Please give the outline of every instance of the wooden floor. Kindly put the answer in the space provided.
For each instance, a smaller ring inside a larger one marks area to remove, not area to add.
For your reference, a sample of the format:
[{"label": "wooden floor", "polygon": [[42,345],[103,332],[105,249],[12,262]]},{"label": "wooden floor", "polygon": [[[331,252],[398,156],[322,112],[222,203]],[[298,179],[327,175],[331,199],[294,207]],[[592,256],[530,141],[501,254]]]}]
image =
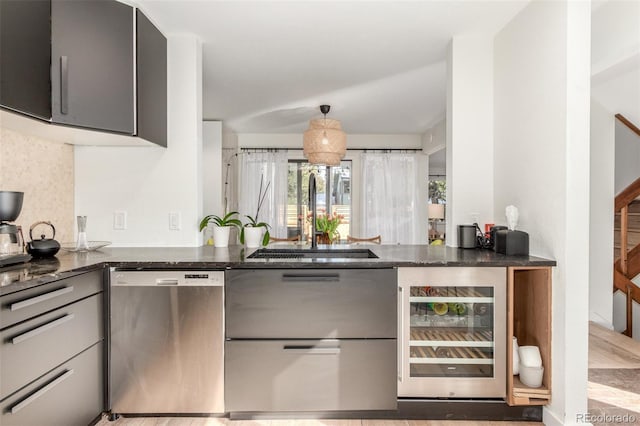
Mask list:
[{"label": "wooden floor", "polygon": [[162,417],[160,418],[121,418],[114,422],[110,422],[106,419],[97,424],[101,426],[216,426],[220,425],[241,426],[499,426],[539,426],[543,423],[531,422],[505,422],[483,421],[427,421],[405,420],[294,420],[255,420],[249,421],[209,418],[196,418],[182,417],[178,418]]},{"label": "wooden floor", "polygon": [[[631,424],[640,424],[640,343],[592,323],[589,330],[589,412],[593,415],[620,415],[629,414],[635,416],[637,423]],[[144,418],[132,417],[109,422],[106,418],[99,422],[98,426],[215,426],[220,425],[243,426],[499,426],[540,426],[542,423],[528,422],[460,421],[373,420],[309,420],[305,419],[293,420],[259,420],[249,421],[231,420],[223,418],[173,417]],[[607,425],[611,423],[594,423],[594,425]]]},{"label": "wooden floor", "polygon": [[[589,404],[589,413],[595,416],[605,416],[626,415],[635,419],[631,424],[640,425],[640,342],[634,340],[620,334],[591,323],[589,331],[589,381],[588,386]],[[594,422],[594,425],[612,425],[616,423]]]}]

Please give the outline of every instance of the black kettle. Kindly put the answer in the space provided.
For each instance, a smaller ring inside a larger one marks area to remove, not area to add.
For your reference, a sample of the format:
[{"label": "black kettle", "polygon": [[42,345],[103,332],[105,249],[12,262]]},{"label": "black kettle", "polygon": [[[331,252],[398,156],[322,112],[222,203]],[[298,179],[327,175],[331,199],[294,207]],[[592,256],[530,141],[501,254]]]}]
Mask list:
[{"label": "black kettle", "polygon": [[[27,243],[27,252],[34,257],[48,257],[53,256],[60,250],[60,244],[54,239],[55,235],[55,228],[51,222],[43,221],[34,223],[30,228],[29,234],[31,241]],[[41,238],[38,240],[34,240],[32,233],[35,227],[42,224],[50,226],[53,232],[52,238],[45,238],[45,234],[41,234]]]}]

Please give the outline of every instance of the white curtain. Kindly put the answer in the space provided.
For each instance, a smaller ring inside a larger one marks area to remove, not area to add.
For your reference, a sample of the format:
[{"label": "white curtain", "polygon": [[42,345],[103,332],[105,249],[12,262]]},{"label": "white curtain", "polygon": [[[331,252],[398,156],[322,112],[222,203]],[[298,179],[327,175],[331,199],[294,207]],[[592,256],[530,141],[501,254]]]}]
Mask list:
[{"label": "white curtain", "polygon": [[286,213],[287,209],[287,192],[288,160],[286,151],[254,152],[244,151],[239,154],[239,166],[238,208],[242,221],[246,222],[245,214],[255,218],[258,203],[259,191],[262,178],[263,193],[265,188],[269,184],[268,192],[260,209],[258,221],[269,223],[271,235],[281,237],[287,235]]},{"label": "white curtain", "polygon": [[427,195],[421,193],[424,186],[419,181],[419,169],[424,166],[419,154],[409,153],[362,153],[361,158],[362,166],[360,222],[361,237],[370,237],[381,235],[382,244],[414,244],[423,243],[425,239],[421,234],[424,226],[420,226],[422,221],[427,222],[426,215],[422,217],[425,207],[420,205]]}]

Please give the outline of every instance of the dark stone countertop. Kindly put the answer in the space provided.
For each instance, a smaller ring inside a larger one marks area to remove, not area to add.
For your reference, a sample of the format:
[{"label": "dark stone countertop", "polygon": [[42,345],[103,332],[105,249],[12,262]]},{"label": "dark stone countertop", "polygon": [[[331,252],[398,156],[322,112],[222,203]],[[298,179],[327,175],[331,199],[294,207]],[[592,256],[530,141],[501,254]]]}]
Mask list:
[{"label": "dark stone countertop", "polygon": [[[556,261],[532,256],[508,256],[481,249],[461,249],[442,246],[414,245],[360,245],[356,246],[338,245],[329,247],[336,250],[350,248],[369,248],[380,258],[376,259],[364,258],[356,259],[331,258],[317,259],[246,259],[256,249],[247,249],[242,246],[231,246],[227,248],[216,248],[211,246],[195,247],[174,247],[104,248],[93,252],[75,253],[60,251],[54,258],[34,260],[28,263],[0,268],[0,295],[6,294],[43,284],[107,266],[135,269],[214,269],[237,268],[365,268],[455,266],[470,267],[543,266],[556,266]],[[299,248],[300,246],[277,244],[268,248]]]}]

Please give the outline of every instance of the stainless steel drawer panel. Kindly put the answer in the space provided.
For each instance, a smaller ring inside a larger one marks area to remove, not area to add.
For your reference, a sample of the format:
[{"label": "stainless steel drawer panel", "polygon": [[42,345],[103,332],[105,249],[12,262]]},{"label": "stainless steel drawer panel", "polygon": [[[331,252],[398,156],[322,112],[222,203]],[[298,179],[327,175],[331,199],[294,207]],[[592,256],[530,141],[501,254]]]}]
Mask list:
[{"label": "stainless steel drawer panel", "polygon": [[2,379],[0,383],[0,400],[14,392],[20,388],[103,338],[103,310],[102,293],[88,298],[16,325],[0,332],[0,371]]},{"label": "stainless steel drawer panel", "polygon": [[102,283],[103,279],[102,270],[90,272],[69,278],[53,282],[36,287],[10,294],[0,298],[0,329],[5,328],[24,320],[96,293],[102,291]]},{"label": "stainless steel drawer panel", "polygon": [[306,411],[329,410],[391,410],[397,408],[396,339],[362,340],[347,340],[326,341],[283,340],[271,341],[227,341],[225,347],[225,404],[227,411]]},{"label": "stainless steel drawer panel", "polygon": [[395,338],[397,333],[397,282],[395,269],[357,269],[263,270],[232,270],[227,273],[226,289],[226,338],[308,338],[312,339],[333,338]]},{"label": "stainless steel drawer panel", "polygon": [[103,343],[99,343],[51,371],[30,385],[0,402],[0,423],[4,426],[40,426],[45,425],[76,426],[86,426],[102,412],[104,408],[102,364],[103,354]]}]

